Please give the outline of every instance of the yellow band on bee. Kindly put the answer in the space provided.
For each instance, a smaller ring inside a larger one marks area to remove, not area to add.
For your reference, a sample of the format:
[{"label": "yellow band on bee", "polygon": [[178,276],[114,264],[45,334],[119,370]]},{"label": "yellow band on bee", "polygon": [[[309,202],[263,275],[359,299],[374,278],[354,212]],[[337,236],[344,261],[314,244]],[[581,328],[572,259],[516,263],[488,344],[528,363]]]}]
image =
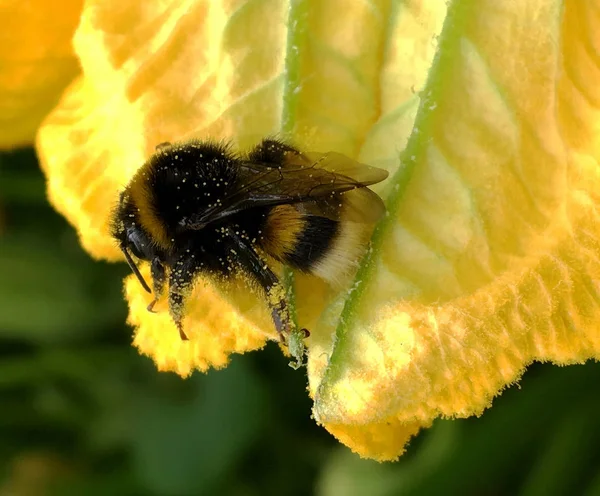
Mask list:
[{"label": "yellow band on bee", "polygon": [[152,195],[148,187],[147,181],[143,180],[143,176],[147,173],[145,164],[134,176],[128,187],[128,191],[134,204],[137,208],[137,215],[141,226],[160,247],[167,250],[171,247],[171,242],[163,223],[156,213]]}]

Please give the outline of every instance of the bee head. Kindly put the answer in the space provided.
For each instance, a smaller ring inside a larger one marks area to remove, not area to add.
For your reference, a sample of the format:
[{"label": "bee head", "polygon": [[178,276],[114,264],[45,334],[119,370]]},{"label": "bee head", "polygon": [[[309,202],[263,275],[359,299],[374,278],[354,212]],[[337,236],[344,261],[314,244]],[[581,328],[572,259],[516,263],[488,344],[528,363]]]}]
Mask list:
[{"label": "bee head", "polygon": [[125,230],[125,237],[124,244],[127,249],[137,258],[144,261],[149,261],[154,257],[154,252],[148,239],[144,232],[136,226],[128,226]]},{"label": "bee head", "polygon": [[129,253],[131,252],[138,260],[149,261],[153,259],[154,255],[151,245],[145,235],[140,229],[133,226],[128,226],[122,232],[120,242],[120,247],[130,267],[145,290],[150,293],[151,291],[148,285],[141,274],[136,264]]},{"label": "bee head", "polygon": [[142,261],[149,261],[153,259],[155,255],[153,246],[145,232],[137,225],[134,216],[131,215],[131,205],[129,205],[124,194],[121,194],[119,204],[113,215],[111,230],[112,237],[119,243],[119,246],[124,255],[129,266],[138,279],[144,289],[150,293],[151,291],[148,285],[144,279],[131,255]]}]

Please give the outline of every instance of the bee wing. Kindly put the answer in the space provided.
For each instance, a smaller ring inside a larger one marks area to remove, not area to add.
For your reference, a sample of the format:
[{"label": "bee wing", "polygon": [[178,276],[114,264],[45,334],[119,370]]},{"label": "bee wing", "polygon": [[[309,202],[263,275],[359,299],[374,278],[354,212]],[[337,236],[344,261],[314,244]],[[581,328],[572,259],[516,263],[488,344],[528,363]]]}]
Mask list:
[{"label": "bee wing", "polygon": [[308,168],[316,169],[335,174],[340,181],[344,178],[362,186],[366,186],[378,183],[382,181],[388,177],[388,171],[361,163],[337,152],[330,152],[322,154],[318,153],[297,153],[289,152],[289,158],[286,162],[286,168],[298,167],[303,169]]},{"label": "bee wing", "polygon": [[382,200],[376,193],[365,187],[348,191],[342,194],[342,198],[338,195],[321,198],[311,202],[305,202],[301,203],[302,209],[306,214],[328,218],[334,220],[338,220],[343,217],[344,220],[360,223],[371,224],[377,222],[385,213],[385,206]]},{"label": "bee wing", "polygon": [[367,202],[373,208],[373,212],[378,219],[384,210],[383,204],[377,195],[364,187],[380,182],[388,177],[388,171],[359,163],[341,154],[333,152],[323,154],[286,151],[282,164],[262,163],[247,161],[240,162],[237,185],[229,191],[219,204],[187,220],[185,227],[192,229],[200,229],[210,223],[246,209],[262,206],[272,206],[284,204],[307,203],[307,208],[316,215],[339,218],[339,208],[333,208],[341,202],[340,194],[352,192],[352,195],[344,195],[353,216],[366,221],[372,213],[359,211],[364,209]]}]

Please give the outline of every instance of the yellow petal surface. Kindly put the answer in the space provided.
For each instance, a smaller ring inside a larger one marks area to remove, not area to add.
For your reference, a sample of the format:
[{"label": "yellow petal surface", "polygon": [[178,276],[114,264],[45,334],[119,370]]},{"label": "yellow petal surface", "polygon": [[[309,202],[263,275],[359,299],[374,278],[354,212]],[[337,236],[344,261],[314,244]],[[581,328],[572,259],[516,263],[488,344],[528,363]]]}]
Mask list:
[{"label": "yellow petal surface", "polygon": [[[228,293],[228,298],[221,297],[211,285],[198,283],[187,309],[189,313],[184,320],[184,326],[190,340],[186,342],[181,340],[171,321],[165,300],[155,306],[156,313],[148,317],[147,306],[149,302],[147,293],[140,292],[138,279],[131,275],[126,281],[126,295],[130,305],[129,323],[140,328],[134,339],[134,344],[143,353],[151,357],[160,371],[173,371],[184,377],[189,376],[195,369],[205,371],[210,367],[220,368],[227,365],[230,353],[242,353],[246,351],[261,348],[265,343],[265,333],[254,322],[265,322],[268,317],[264,312],[263,306],[241,295],[232,294],[236,289],[231,289]],[[231,305],[231,300],[246,302],[247,306],[243,307]],[[144,277],[148,280],[150,270],[145,270]]]},{"label": "yellow petal surface", "polygon": [[[371,255],[359,274],[360,286],[345,302],[331,355],[310,367],[315,417],[363,456],[390,460],[402,453],[404,441],[384,433],[427,425],[438,416],[463,417],[480,414],[501,390],[518,379],[526,365],[535,360],[565,364],[600,358],[600,242],[600,173],[600,35],[600,9],[591,2],[516,1],[452,2],[440,38],[440,50],[432,66],[412,135],[402,156],[403,167],[393,180],[397,188],[388,198],[389,215],[375,235]],[[354,442],[352,432],[370,432],[371,440]]]},{"label": "yellow petal surface", "polygon": [[71,45],[71,39],[78,23],[83,0],[64,0],[58,9],[53,3],[40,0],[23,2],[7,0],[0,2],[0,18],[4,21],[0,35],[0,149],[4,149],[31,144],[34,140],[37,129],[44,118],[57,103],[62,92],[79,71],[79,66]]}]

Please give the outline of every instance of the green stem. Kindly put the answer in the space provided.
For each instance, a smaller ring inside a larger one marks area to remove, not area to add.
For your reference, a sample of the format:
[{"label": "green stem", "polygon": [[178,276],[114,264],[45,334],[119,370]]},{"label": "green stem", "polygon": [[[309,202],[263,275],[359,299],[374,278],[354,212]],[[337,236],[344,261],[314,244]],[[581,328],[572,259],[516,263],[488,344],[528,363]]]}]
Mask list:
[{"label": "green stem", "polygon": [[[306,34],[306,29],[308,13],[308,0],[290,0],[288,19],[288,29],[285,68],[285,77],[281,123],[282,133],[286,139],[290,139],[295,127],[300,85],[301,85],[301,56]],[[285,266],[282,281],[287,297],[288,308],[290,317],[294,326],[294,330],[288,339],[289,351],[296,361],[289,363],[291,367],[297,369],[303,364],[305,350],[303,342],[303,336],[299,329],[297,316],[294,283],[294,274],[290,268]]]},{"label": "green stem", "polygon": [[[290,0],[288,19],[288,26],[287,45],[285,63],[285,79],[281,122],[282,132],[288,140],[294,131],[299,94],[298,90],[300,86],[301,60],[302,47],[306,33],[306,19],[308,15],[308,0]],[[282,282],[287,295],[290,317],[296,328],[298,327],[297,315],[295,301],[294,278],[292,270],[285,267]]]},{"label": "green stem", "polygon": [[291,135],[295,126],[297,105],[298,106],[299,93],[298,89],[301,83],[301,56],[306,34],[306,28],[308,13],[308,0],[290,0],[290,4],[288,18],[288,28],[287,43],[285,63],[285,81],[284,86],[282,115],[281,122],[282,132],[287,138]]}]

